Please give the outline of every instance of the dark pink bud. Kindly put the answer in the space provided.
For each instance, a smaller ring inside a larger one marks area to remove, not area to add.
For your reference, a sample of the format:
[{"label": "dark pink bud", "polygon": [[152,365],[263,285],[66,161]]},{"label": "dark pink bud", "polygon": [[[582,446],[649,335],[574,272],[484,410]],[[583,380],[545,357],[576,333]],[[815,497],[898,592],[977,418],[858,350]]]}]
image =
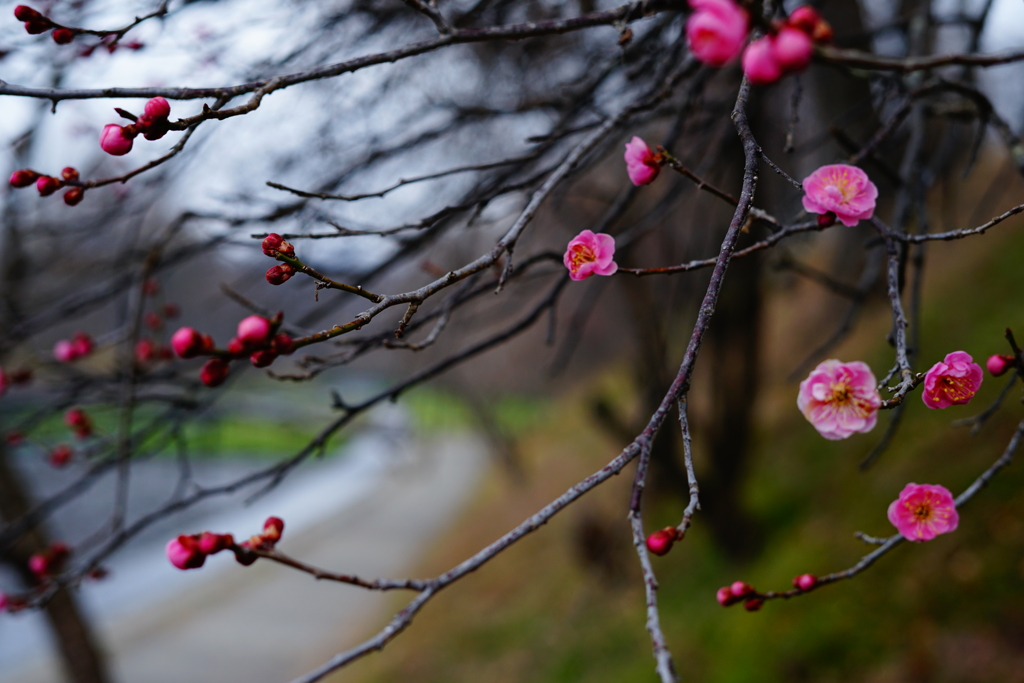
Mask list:
[{"label": "dark pink bud", "polygon": [[126,137],[123,127],[116,124],[108,124],[103,128],[100,138],[100,145],[103,150],[111,155],[120,156],[126,154],[132,149],[133,141],[130,137]]},{"label": "dark pink bud", "polygon": [[280,235],[276,233],[271,233],[262,241],[262,248],[265,255],[273,257],[280,253],[289,256],[294,256],[294,246],[289,243]]},{"label": "dark pink bud", "polygon": [[53,449],[48,455],[48,459],[51,465],[57,468],[61,468],[67,465],[72,460],[74,452],[72,448],[65,444],[60,444]]},{"label": "dark pink bud", "polygon": [[764,600],[760,598],[752,598],[744,601],[744,608],[749,612],[754,612],[760,610],[764,603]]},{"label": "dark pink bud", "polygon": [[91,337],[87,334],[83,332],[76,332],[73,336],[71,342],[75,356],[78,357],[83,357],[89,355],[94,348],[94,343]]},{"label": "dark pink bud", "polygon": [[240,356],[246,354],[247,345],[239,338],[235,337],[229,341],[226,348],[229,353],[235,356]]},{"label": "dark pink bud", "polygon": [[150,311],[145,314],[143,322],[148,327],[157,331],[163,328],[163,321],[157,313]]},{"label": "dark pink bud", "polygon": [[180,308],[177,304],[173,303],[165,303],[162,308],[163,316],[168,319],[177,318],[180,314]]},{"label": "dark pink bud", "polygon": [[295,349],[295,345],[293,340],[288,334],[280,333],[275,336],[271,343],[271,350],[280,355],[291,355]]},{"label": "dark pink bud", "polygon": [[27,563],[29,570],[35,575],[37,579],[42,579],[49,573],[50,565],[49,560],[47,556],[43,554],[38,553],[31,556]]},{"label": "dark pink bud", "polygon": [[834,225],[837,219],[836,215],[832,212],[825,212],[827,213],[818,215],[817,220],[818,225],[823,228],[828,227]]},{"label": "dark pink bud", "polygon": [[789,24],[803,31],[809,35],[812,35],[816,27],[823,19],[816,9],[808,5],[804,5],[796,8],[790,14],[788,20]]},{"label": "dark pink bud", "polygon": [[65,28],[56,28],[51,35],[52,39],[58,44],[67,44],[73,41],[75,34],[72,30]]},{"label": "dark pink bud", "polygon": [[193,328],[187,327],[182,327],[174,333],[171,339],[171,345],[175,353],[181,358],[186,359],[193,358],[201,354],[205,350],[203,336]]},{"label": "dark pink bud", "polygon": [[216,534],[209,532],[204,532],[199,536],[198,545],[199,550],[208,555],[216,554],[234,544],[233,537],[229,534]]},{"label": "dark pink bud", "polygon": [[48,176],[42,176],[36,180],[36,187],[41,197],[42,196],[48,196],[54,193],[62,187],[63,187],[63,182],[56,178]]},{"label": "dark pink bud", "polygon": [[270,350],[262,350],[254,353],[250,356],[250,360],[253,366],[259,368],[268,367],[276,360],[277,354]]},{"label": "dark pink bud", "polygon": [[195,537],[182,535],[168,542],[165,549],[166,554],[171,564],[180,569],[184,570],[201,567],[205,562],[206,554],[201,551]]},{"label": "dark pink bud", "polygon": [[1012,367],[1015,362],[1015,357],[1008,355],[991,355],[986,362],[986,367],[993,376],[1000,376],[1006,373]]},{"label": "dark pink bud", "polygon": [[85,190],[80,187],[75,187],[68,190],[63,197],[64,203],[69,206],[75,206],[81,202],[84,197]]},{"label": "dark pink bud", "polygon": [[69,409],[65,414],[64,419],[65,424],[72,429],[79,438],[85,438],[91,435],[93,430],[91,420],[86,412],[77,408]]},{"label": "dark pink bud", "polygon": [[18,188],[26,187],[35,183],[40,176],[40,174],[30,169],[21,169],[13,172],[9,181],[11,186]]},{"label": "dark pink bud", "polygon": [[280,539],[284,528],[284,521],[277,517],[271,517],[267,518],[264,524],[263,533],[262,535],[265,541],[273,543]]},{"label": "dark pink bud", "polygon": [[44,17],[37,11],[29,6],[19,5],[14,8],[14,15],[18,21],[24,22],[42,19]]},{"label": "dark pink bud", "polygon": [[676,527],[667,527],[649,535],[646,540],[646,545],[648,550],[655,555],[662,556],[668,553],[671,549],[676,539],[677,531]]},{"label": "dark pink bud", "polygon": [[68,166],[64,168],[61,173],[62,179],[66,181],[78,181],[80,173],[73,167]]},{"label": "dark pink bud", "polygon": [[202,337],[203,348],[202,349],[204,353],[213,353],[216,349],[216,345],[214,341],[210,335],[203,334]]},{"label": "dark pink bud", "polygon": [[60,340],[55,345],[53,351],[54,358],[59,362],[64,363],[70,363],[77,359],[73,342],[66,340]]},{"label": "dark pink bud", "polygon": [[145,115],[153,119],[160,118],[165,118],[169,116],[171,110],[168,101],[164,98],[159,96],[149,100],[145,105],[144,110]]},{"label": "dark pink bud", "polygon": [[811,590],[817,583],[817,579],[814,575],[808,574],[802,574],[793,578],[793,586],[803,591]]},{"label": "dark pink bud", "polygon": [[242,340],[245,344],[255,347],[267,344],[272,330],[272,326],[270,321],[262,316],[252,315],[243,319],[238,323],[237,330],[237,337]]},{"label": "dark pink bud", "polygon": [[784,27],[776,34],[774,45],[775,55],[779,63],[785,71],[799,71],[805,68],[810,62],[814,49],[811,39],[805,32],[797,28]]},{"label": "dark pink bud", "polygon": [[284,283],[294,275],[295,271],[290,265],[282,264],[269,268],[265,275],[267,282],[273,285],[279,285]]},{"label": "dark pink bud", "polygon": [[730,606],[739,600],[733,595],[729,586],[726,586],[719,589],[716,593],[716,600],[724,607]]},{"label": "dark pink bud", "polygon": [[212,388],[221,385],[226,379],[229,373],[230,368],[228,362],[220,358],[212,358],[205,363],[201,369],[200,374],[200,379],[204,385]]},{"label": "dark pink bud", "polygon": [[52,22],[44,17],[24,22],[24,27],[27,33],[31,35],[36,35],[44,33],[52,28]]},{"label": "dark pink bud", "polygon": [[742,581],[737,581],[730,585],[730,590],[733,596],[738,599],[744,598],[756,592],[756,590],[750,585]]},{"label": "dark pink bud", "polygon": [[142,339],[137,342],[135,349],[135,355],[137,363],[144,364],[153,360],[156,355],[156,348],[152,340],[148,339]]}]

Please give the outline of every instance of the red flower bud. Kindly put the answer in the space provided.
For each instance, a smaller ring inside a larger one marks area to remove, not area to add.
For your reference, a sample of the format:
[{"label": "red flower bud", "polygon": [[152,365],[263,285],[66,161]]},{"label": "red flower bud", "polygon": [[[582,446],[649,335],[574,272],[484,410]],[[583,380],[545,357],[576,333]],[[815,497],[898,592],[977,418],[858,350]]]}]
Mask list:
[{"label": "red flower bud", "polygon": [[808,574],[802,574],[793,578],[793,586],[803,591],[810,591],[817,583],[817,579],[814,575]]},{"label": "red flower bud", "polygon": [[726,586],[719,589],[716,593],[716,600],[724,607],[728,607],[739,600],[733,595],[729,586]]},{"label": "red flower bud", "polygon": [[66,181],[78,181],[80,173],[73,167],[68,166],[64,168],[61,173],[61,177]]},{"label": "red flower bud", "polygon": [[77,408],[68,410],[65,414],[64,419],[65,424],[72,429],[79,438],[85,438],[91,435],[93,428],[91,420],[85,411]]},{"label": "red flower bud", "polygon": [[74,453],[71,447],[65,444],[60,444],[51,451],[48,456],[48,460],[53,467],[60,468],[64,467],[72,460]]},{"label": "red flower bud", "polygon": [[45,578],[50,573],[49,558],[44,554],[38,553],[32,555],[27,562],[28,569],[35,575],[38,580]]},{"label": "red flower bud", "polygon": [[152,340],[148,339],[141,339],[136,343],[135,350],[135,355],[137,363],[141,365],[152,361],[156,355],[156,349]]},{"label": "red flower bud", "polygon": [[265,275],[267,282],[273,285],[279,285],[284,283],[294,275],[295,271],[290,265],[282,264],[269,268]]},{"label": "red flower bud", "polygon": [[235,356],[240,356],[246,354],[247,345],[239,338],[235,337],[230,340],[226,348],[229,353]]},{"label": "red flower bud", "polygon": [[14,15],[18,21],[24,22],[41,19],[44,17],[37,11],[29,6],[19,5],[14,8]]},{"label": "red flower bud", "polygon": [[145,314],[143,321],[146,326],[154,330],[160,330],[163,326],[163,321],[157,313],[150,311]]},{"label": "red flower bud", "polygon": [[84,197],[85,190],[80,187],[75,187],[70,189],[64,194],[63,199],[66,205],[71,206],[75,206],[81,202]]},{"label": "red flower bud", "polygon": [[808,5],[803,5],[793,10],[790,14],[788,20],[789,24],[804,31],[810,36],[822,18],[816,9]]},{"label": "red flower bud", "polygon": [[71,342],[72,348],[76,358],[83,357],[90,354],[94,347],[94,343],[91,337],[87,334],[83,332],[76,332],[73,336]]},{"label": "red flower bud", "polygon": [[48,176],[41,176],[36,182],[36,186],[40,196],[49,196],[58,190],[63,186],[63,182],[56,178]]},{"label": "red flower bud", "polygon": [[108,124],[103,128],[100,138],[100,145],[103,150],[111,155],[120,156],[126,154],[132,149],[133,143],[133,135],[123,127],[116,124]]},{"label": "red flower bud", "polygon": [[756,589],[750,585],[742,581],[737,581],[730,585],[730,590],[733,596],[738,599],[744,598],[756,592]]},{"label": "red flower bud", "polygon": [[275,336],[271,343],[271,350],[279,355],[291,355],[295,349],[295,344],[291,337],[285,333],[280,333]]},{"label": "red flower bud", "polygon": [[252,315],[245,318],[240,321],[237,326],[237,338],[247,345],[255,346],[266,345],[272,331],[272,326],[270,321],[262,316]]},{"label": "red flower bud", "polygon": [[156,280],[151,278],[147,278],[143,283],[143,293],[148,296],[152,296],[157,294],[160,290],[160,283]]},{"label": "red flower bud", "polygon": [[147,115],[144,115],[138,119],[136,124],[147,140],[156,140],[162,138],[169,130],[169,124],[167,118],[153,118]]},{"label": "red flower bud", "polygon": [[149,117],[155,119],[168,117],[170,113],[170,105],[166,99],[158,96],[147,101],[144,108],[144,114]]},{"label": "red flower bud", "polygon": [[273,543],[280,539],[284,528],[284,521],[277,517],[267,517],[265,521],[262,535],[265,541]]},{"label": "red flower bud", "polygon": [[249,542],[245,541],[232,549],[235,555],[235,558],[238,563],[244,566],[250,566],[260,557],[250,550],[251,546]]},{"label": "red flower bud", "polygon": [[202,335],[194,329],[189,327],[182,327],[174,333],[171,339],[171,345],[175,353],[181,358],[186,359],[193,358],[201,354],[204,350],[204,340]]},{"label": "red flower bud", "polygon": [[204,385],[212,388],[221,385],[226,379],[229,373],[230,368],[228,362],[220,358],[212,358],[205,363],[201,369],[200,374],[200,379]]},{"label": "red flower bud", "polygon": [[676,539],[677,531],[676,527],[667,527],[649,535],[646,540],[646,545],[648,550],[655,555],[662,556],[668,553],[671,549]]},{"label": "red flower bud", "polygon": [[205,563],[206,555],[199,547],[197,539],[192,536],[181,535],[168,542],[165,548],[166,555],[171,563],[176,567],[183,570],[201,567]]},{"label": "red flower bud", "polygon": [[24,22],[24,27],[27,33],[31,35],[36,35],[44,33],[52,28],[52,22],[44,17]]},{"label": "red flower bud", "polygon": [[180,308],[177,304],[173,303],[165,303],[162,308],[163,316],[168,319],[172,319],[178,317],[180,314]]},{"label": "red flower bud", "polygon": [[259,368],[268,367],[276,360],[277,354],[269,350],[262,350],[254,353],[250,356],[250,360],[253,366]]},{"label": "red flower bud", "polygon": [[837,218],[835,214],[831,212],[826,212],[828,213],[818,215],[817,220],[818,226],[824,228],[829,227],[835,224]]},{"label": "red flower bud", "polygon": [[58,44],[67,44],[73,41],[75,34],[72,30],[65,28],[56,28],[51,35],[52,39]]},{"label": "red flower bud", "polygon": [[262,242],[262,248],[265,255],[273,257],[280,253],[289,256],[294,256],[294,246],[286,241],[282,236],[276,233],[270,233]]},{"label": "red flower bud", "polygon": [[1015,357],[1008,355],[991,355],[986,363],[986,367],[992,375],[997,377],[1006,373],[1015,364]]},{"label": "red flower bud", "polygon": [[744,607],[748,612],[752,612],[760,610],[764,603],[764,600],[760,598],[751,598],[753,599],[745,600]]},{"label": "red flower bud", "polygon": [[40,174],[30,169],[21,169],[13,172],[9,181],[11,186],[18,188],[26,187],[35,183],[40,176]]},{"label": "red flower bud", "polygon": [[203,532],[199,537],[198,544],[198,548],[204,553],[208,555],[215,554],[231,546],[234,542],[233,537],[229,534],[216,534],[209,532]]}]

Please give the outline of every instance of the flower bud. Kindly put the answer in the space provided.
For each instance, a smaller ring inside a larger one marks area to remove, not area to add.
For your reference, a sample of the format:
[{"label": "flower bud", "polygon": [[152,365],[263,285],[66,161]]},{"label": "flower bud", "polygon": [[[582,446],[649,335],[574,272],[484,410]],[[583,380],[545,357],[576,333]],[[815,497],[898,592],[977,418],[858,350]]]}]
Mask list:
[{"label": "flower bud", "polygon": [[43,19],[44,17],[36,10],[28,6],[23,5],[19,5],[14,8],[14,15],[18,21],[25,22]]},{"label": "flower bud", "polygon": [[254,353],[250,356],[250,361],[254,367],[261,368],[270,366],[276,359],[277,354],[270,350],[261,350]]},{"label": "flower bud", "polygon": [[730,606],[739,600],[732,594],[730,586],[724,586],[716,591],[716,600],[724,607]]},{"label": "flower bud", "polygon": [[78,408],[69,409],[65,414],[64,419],[65,424],[72,429],[79,438],[86,438],[92,434],[93,428],[91,420],[85,411]]},{"label": "flower bud", "polygon": [[270,233],[262,242],[262,248],[265,255],[273,257],[280,253],[289,256],[294,256],[294,246],[286,241],[280,234],[274,233]]},{"label": "flower bud", "polygon": [[205,363],[201,369],[200,374],[200,379],[205,386],[212,387],[216,387],[224,383],[229,373],[230,368],[228,362],[220,358],[212,358]]},{"label": "flower bud", "polygon": [[31,555],[27,563],[28,568],[37,579],[40,580],[46,577],[49,573],[49,560],[45,554],[39,553]]},{"label": "flower bud", "polygon": [[273,543],[280,539],[284,528],[284,521],[277,517],[272,516],[267,518],[265,521],[262,535],[264,540]]},{"label": "flower bud", "polygon": [[810,591],[817,583],[817,577],[810,574],[803,574],[794,577],[793,582],[794,587],[795,587],[802,591]]},{"label": "flower bud", "polygon": [[143,321],[146,326],[155,331],[161,330],[163,326],[163,322],[159,315],[153,311],[149,311],[144,316]]},{"label": "flower bud", "polygon": [[252,315],[243,319],[238,323],[237,330],[237,338],[241,340],[244,344],[254,347],[266,345],[272,331],[272,325],[268,319],[257,315]]},{"label": "flower bud", "polygon": [[94,343],[91,337],[87,334],[83,332],[76,332],[72,337],[71,343],[76,357],[83,357],[88,355],[94,350]]},{"label": "flower bud", "polygon": [[165,303],[162,308],[163,317],[167,319],[172,319],[178,317],[180,314],[180,308],[177,304],[173,303]]},{"label": "flower bud", "polygon": [[64,194],[63,199],[64,203],[69,206],[75,206],[81,202],[84,197],[85,188],[75,187],[70,189]]},{"label": "flower bud", "polygon": [[170,113],[170,106],[168,102],[165,98],[158,96],[147,101],[144,108],[144,114],[149,117],[155,119],[168,117]]},{"label": "flower bud", "polygon": [[34,184],[40,176],[40,174],[30,169],[21,169],[13,172],[9,181],[10,185],[16,188],[22,188]]},{"label": "flower bud", "polygon": [[676,539],[677,531],[676,527],[667,527],[649,535],[646,540],[646,545],[648,550],[655,555],[662,556],[668,553],[671,549]]},{"label": "flower bud", "polygon": [[776,56],[773,36],[765,36],[750,43],[743,52],[742,63],[744,73],[752,84],[759,85],[769,84],[779,79],[782,74],[782,67]]},{"label": "flower bud", "polygon": [[837,217],[835,213],[830,211],[823,214],[819,214],[817,217],[818,226],[822,228],[826,228],[835,224]]},{"label": "flower bud", "polygon": [[244,566],[250,566],[260,557],[251,551],[251,547],[250,542],[246,541],[232,549],[235,555],[235,558],[238,563]]},{"label": "flower bud", "polygon": [[1015,357],[1008,355],[991,355],[986,362],[986,367],[992,375],[997,377],[1006,373],[1015,364]]},{"label": "flower bud", "polygon": [[814,7],[807,5],[803,5],[793,10],[788,17],[788,24],[803,31],[809,35],[813,33],[818,24],[823,20],[821,16]]},{"label": "flower bud", "polygon": [[65,444],[60,444],[51,451],[48,456],[48,461],[53,467],[60,468],[64,467],[72,460],[74,453],[72,448]]},{"label": "flower bud", "polygon": [[833,27],[826,21],[821,19],[816,26],[811,36],[814,42],[827,44],[832,42],[834,35]]},{"label": "flower bud", "polygon": [[63,180],[68,181],[77,181],[80,176],[79,172],[73,167],[68,167],[62,168],[61,176]]},{"label": "flower bud", "polygon": [[76,34],[71,29],[63,28],[56,28],[51,35],[51,36],[55,43],[63,45],[72,42]]},{"label": "flower bud", "polygon": [[27,33],[31,35],[36,35],[41,34],[51,29],[53,25],[51,21],[44,17],[40,17],[40,18],[27,21],[24,23],[24,27]]},{"label": "flower bud", "polygon": [[731,584],[730,589],[733,596],[738,599],[742,599],[756,592],[756,589],[750,585],[742,581],[737,581]]},{"label": "flower bud", "polygon": [[152,340],[148,339],[141,339],[136,343],[135,350],[135,354],[136,362],[141,365],[151,361],[156,357],[157,350]]},{"label": "flower bud", "polygon": [[116,124],[108,124],[103,128],[100,138],[100,145],[103,150],[111,155],[120,156],[126,154],[132,149],[133,141],[130,137],[126,137],[123,127]]},{"label": "flower bud", "polygon": [[764,604],[764,600],[760,598],[752,598],[744,601],[744,607],[748,612],[752,612],[759,611]]},{"label": "flower bud", "polygon": [[282,264],[269,268],[265,275],[267,282],[273,285],[279,285],[284,283],[294,275],[295,271],[290,265]]},{"label": "flower bud", "polygon": [[216,554],[234,544],[233,537],[229,534],[216,534],[209,532],[204,532],[199,536],[198,547],[200,551],[208,555]]},{"label": "flower bud", "polygon": [[56,178],[48,176],[40,176],[35,183],[40,196],[49,196],[58,190],[63,186],[63,182]]},{"label": "flower bud", "polygon": [[171,339],[171,345],[174,351],[180,358],[185,359],[193,358],[201,354],[204,350],[204,341],[202,335],[194,329],[190,327],[182,327],[175,332]]},{"label": "flower bud", "polygon": [[235,337],[229,341],[226,348],[228,352],[234,356],[241,356],[246,353],[247,345],[239,338]]},{"label": "flower bud", "polygon": [[805,32],[797,28],[783,27],[775,37],[774,46],[775,56],[784,71],[798,71],[804,69],[810,62],[814,49],[811,39]]},{"label": "flower bud", "polygon": [[291,355],[295,349],[295,345],[293,339],[287,333],[280,333],[275,336],[271,342],[271,350],[278,355]]},{"label": "flower bud", "polygon": [[180,569],[184,570],[201,567],[205,562],[206,554],[201,551],[197,540],[191,536],[181,535],[168,542],[165,548],[166,555],[171,564]]},{"label": "flower bud", "polygon": [[67,340],[60,340],[55,345],[53,351],[54,358],[59,362],[64,363],[70,363],[77,359],[77,357],[73,343]]}]

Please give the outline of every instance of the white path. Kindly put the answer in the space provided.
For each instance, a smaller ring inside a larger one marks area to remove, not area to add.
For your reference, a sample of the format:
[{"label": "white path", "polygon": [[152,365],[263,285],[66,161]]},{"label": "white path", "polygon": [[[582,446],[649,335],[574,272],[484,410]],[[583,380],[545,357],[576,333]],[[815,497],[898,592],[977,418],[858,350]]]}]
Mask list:
[{"label": "white path", "polygon": [[[119,601],[134,593],[136,606],[122,605],[107,611],[95,608],[99,595],[86,596],[96,615],[97,630],[109,654],[117,683],[285,682],[367,636],[385,620],[394,595],[375,594],[353,587],[320,582],[289,569],[263,562],[244,569],[226,554],[214,557],[199,571],[176,572],[150,550],[133,572],[141,584],[118,588]],[[470,496],[486,464],[485,444],[468,434],[401,442],[402,461],[382,472],[349,457],[346,466],[325,467],[287,495],[241,512],[248,524],[244,528],[211,522],[211,528],[236,529],[242,534],[264,515],[264,506],[282,512],[287,524],[282,550],[322,567],[368,576],[405,576],[427,545],[448,524]],[[43,651],[0,675],[4,683],[50,683],[62,680],[55,660]],[[329,514],[317,517],[308,511],[327,508]],[[330,501],[332,488],[338,488],[340,501]],[[363,486],[351,487],[360,478]],[[376,447],[388,447],[378,439]]]}]

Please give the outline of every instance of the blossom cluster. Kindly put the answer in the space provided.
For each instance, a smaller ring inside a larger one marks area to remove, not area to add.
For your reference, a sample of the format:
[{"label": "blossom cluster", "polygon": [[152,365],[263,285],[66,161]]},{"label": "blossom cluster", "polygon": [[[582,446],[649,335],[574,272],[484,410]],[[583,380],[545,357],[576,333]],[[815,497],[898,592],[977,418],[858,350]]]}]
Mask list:
[{"label": "blossom cluster", "polygon": [[268,367],[280,355],[290,355],[295,349],[295,343],[289,335],[277,332],[283,317],[279,314],[272,320],[256,315],[248,316],[238,323],[235,337],[230,340],[225,350],[218,350],[212,338],[190,327],[182,327],[175,332],[171,339],[171,345],[175,353],[182,359],[189,359],[205,355],[214,356],[201,367],[200,379],[206,386],[215,387],[225,382],[230,370],[230,361],[247,356],[254,367]]},{"label": "blossom cluster", "polygon": [[[60,178],[43,174],[31,169],[20,169],[13,172],[9,179],[9,184],[15,188],[22,188],[34,185],[41,196],[50,196],[70,183],[76,183],[79,179],[79,172],[73,167],[66,167],[62,170]],[[84,197],[85,188],[78,186],[72,186],[63,196],[65,204],[72,206],[79,204]]]},{"label": "blossom cluster", "polygon": [[207,556],[226,550],[231,550],[235,555],[236,561],[245,566],[253,564],[259,556],[251,550],[272,550],[281,537],[284,529],[284,520],[272,516],[265,520],[262,533],[255,535],[237,545],[232,534],[217,534],[209,531],[191,535],[180,535],[170,540],[165,547],[166,556],[173,566],[183,570],[202,567]]},{"label": "blossom cluster", "polygon": [[[144,107],[144,113],[138,117],[131,116],[133,123],[123,126],[116,124],[109,124],[104,127],[100,136],[100,147],[109,154],[119,156],[126,154],[132,149],[134,140],[140,133],[148,140],[156,140],[162,138],[170,129],[169,119],[170,111],[170,105],[164,97],[158,97],[148,100]],[[119,111],[123,116],[127,114]]]},{"label": "blossom cluster", "polygon": [[52,30],[51,38],[59,45],[71,43],[77,33],[72,29],[58,26],[51,20],[36,10],[26,5],[17,5],[14,10],[14,15],[18,21],[22,21],[26,32],[32,35],[37,35]]},{"label": "blossom cluster", "polygon": [[750,32],[750,18],[746,10],[733,0],[688,0],[694,11],[687,20],[686,31],[690,50],[697,59],[711,66],[723,67],[743,51],[742,64],[745,75],[753,84],[766,84],[774,82],[786,73],[800,71],[808,65],[813,54],[815,43],[829,43],[832,39],[832,28],[812,6],[802,6],[795,9],[785,21],[773,23],[767,34],[747,44]]}]

